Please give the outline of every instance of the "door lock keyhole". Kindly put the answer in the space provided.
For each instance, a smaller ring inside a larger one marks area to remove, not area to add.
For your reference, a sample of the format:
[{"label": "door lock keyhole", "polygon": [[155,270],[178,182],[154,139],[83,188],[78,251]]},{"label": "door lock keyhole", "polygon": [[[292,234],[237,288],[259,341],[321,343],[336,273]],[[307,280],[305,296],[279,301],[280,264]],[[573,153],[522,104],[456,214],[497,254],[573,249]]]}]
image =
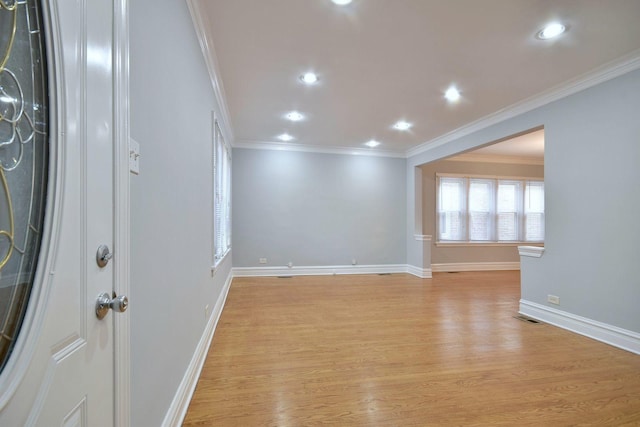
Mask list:
[{"label": "door lock keyhole", "polygon": [[97,264],[100,268],[104,268],[109,262],[112,259],[113,255],[110,251],[109,247],[108,246],[103,244],[98,247],[96,255],[96,260]]}]

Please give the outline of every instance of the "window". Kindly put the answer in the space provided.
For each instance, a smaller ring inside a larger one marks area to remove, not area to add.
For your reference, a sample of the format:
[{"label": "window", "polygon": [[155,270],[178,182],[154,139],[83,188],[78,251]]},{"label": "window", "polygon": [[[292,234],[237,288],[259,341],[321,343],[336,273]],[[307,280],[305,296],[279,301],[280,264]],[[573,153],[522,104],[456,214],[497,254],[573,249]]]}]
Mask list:
[{"label": "window", "polygon": [[475,177],[467,177],[451,175],[438,175],[437,216],[438,242],[542,242],[544,238],[544,182],[540,180],[526,179]]},{"label": "window", "polygon": [[213,187],[214,191],[213,204],[213,241],[214,265],[216,265],[222,260],[229,250],[231,246],[231,157],[230,150],[225,141],[219,126],[218,121],[214,117],[213,178]]}]

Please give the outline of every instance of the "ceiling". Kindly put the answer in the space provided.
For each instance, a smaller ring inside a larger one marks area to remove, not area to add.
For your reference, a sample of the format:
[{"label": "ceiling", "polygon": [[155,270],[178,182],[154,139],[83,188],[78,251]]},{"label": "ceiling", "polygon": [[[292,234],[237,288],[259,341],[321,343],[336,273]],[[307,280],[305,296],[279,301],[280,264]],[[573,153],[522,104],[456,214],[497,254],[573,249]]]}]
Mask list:
[{"label": "ceiling", "polygon": [[477,149],[449,158],[449,160],[488,161],[534,164],[544,164],[544,129],[540,129],[535,131],[512,137],[481,148]]},{"label": "ceiling", "polygon": [[[297,148],[336,150],[355,149],[401,154],[478,120],[566,84],[595,70],[626,58],[640,56],[640,0],[357,0],[342,8],[328,0],[195,0],[206,27],[207,42],[213,49],[236,146],[283,146],[277,135],[287,133],[296,138],[285,145]],[[547,22],[560,21],[569,29],[554,40],[539,40],[534,36]],[[451,84],[460,90],[462,97],[457,103],[448,103],[442,95]],[[310,86],[304,85],[298,77],[311,69],[319,75],[319,82]],[[298,122],[290,122],[284,116],[295,109],[306,117]],[[414,125],[404,133],[392,128],[399,119]],[[363,144],[372,139],[379,141],[380,147],[367,148]]]}]

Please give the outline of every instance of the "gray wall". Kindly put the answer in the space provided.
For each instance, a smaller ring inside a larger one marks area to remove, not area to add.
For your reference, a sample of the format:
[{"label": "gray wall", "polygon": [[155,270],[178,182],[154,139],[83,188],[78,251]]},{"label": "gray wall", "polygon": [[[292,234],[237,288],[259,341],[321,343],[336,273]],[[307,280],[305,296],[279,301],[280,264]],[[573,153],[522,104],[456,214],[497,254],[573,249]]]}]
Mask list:
[{"label": "gray wall", "polygon": [[432,264],[474,262],[520,262],[516,245],[495,246],[480,246],[476,247],[464,246],[455,247],[447,246],[436,246],[437,237],[436,232],[436,173],[453,173],[479,175],[489,175],[509,177],[521,177],[544,178],[544,165],[534,165],[453,161],[444,160],[429,163],[421,166],[423,183],[423,230],[425,235],[432,235],[431,260]]},{"label": "gray wall", "polygon": [[546,232],[545,253],[523,287],[521,298],[546,305],[546,294],[560,295],[562,310],[640,333],[640,257],[637,250],[640,237],[640,122],[640,71],[636,71],[566,99],[551,106],[545,129],[547,140],[545,159],[546,199]]},{"label": "gray wall", "polygon": [[[637,311],[640,298],[640,264],[636,245],[640,238],[640,227],[637,223],[640,210],[640,168],[637,164],[640,160],[640,71],[636,70],[588,89],[460,138],[408,159],[408,173],[416,166],[485,144],[516,133],[545,126],[545,171],[546,225],[545,252],[542,258],[526,264],[535,268],[522,273],[522,299],[547,306],[546,294],[558,295],[561,300],[560,310],[640,333],[640,316]],[[414,207],[413,188],[408,188],[408,207]]]},{"label": "gray wall", "polygon": [[207,303],[213,308],[232,265],[229,258],[213,279],[210,270],[212,259],[212,228],[211,111],[216,109],[212,88],[187,6],[184,1],[162,0],[139,0],[130,3],[131,134],[141,145],[141,174],[131,179],[132,240],[131,267],[131,380],[132,426],[157,426],[161,425],[205,328],[206,322],[204,307]]},{"label": "gray wall", "polygon": [[405,160],[393,158],[234,148],[233,153],[233,237],[234,267],[259,267],[259,258],[267,258],[269,266],[284,266],[291,262],[296,266],[335,266],[350,265],[354,257],[360,265],[406,264],[405,245]]}]

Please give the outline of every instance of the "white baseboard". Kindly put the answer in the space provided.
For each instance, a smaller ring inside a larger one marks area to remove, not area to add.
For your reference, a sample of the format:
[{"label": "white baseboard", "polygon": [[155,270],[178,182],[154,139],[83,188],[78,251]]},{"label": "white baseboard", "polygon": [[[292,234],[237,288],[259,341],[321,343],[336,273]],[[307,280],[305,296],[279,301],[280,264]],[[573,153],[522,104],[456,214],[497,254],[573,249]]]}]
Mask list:
[{"label": "white baseboard", "polygon": [[407,265],[390,265],[358,265],[336,266],[327,266],[283,267],[233,267],[233,277],[298,276],[323,275],[366,274],[408,273]]},{"label": "white baseboard", "polygon": [[478,271],[520,270],[520,262],[472,262],[470,263],[452,263],[432,264],[431,269],[434,272],[455,272]]},{"label": "white baseboard", "polygon": [[420,278],[427,279],[428,279],[432,278],[432,269],[428,268],[421,268],[411,265],[407,265],[406,268],[406,272]]},{"label": "white baseboard", "polygon": [[199,378],[218,322],[221,315],[230,287],[233,275],[230,272],[224,284],[222,291],[217,300],[190,363],[180,384],[162,424],[163,427],[178,427],[182,425]]},{"label": "white baseboard", "polygon": [[477,262],[475,263],[460,263],[434,264],[429,268],[422,268],[411,265],[402,264],[394,265],[369,265],[335,266],[276,267],[237,267],[233,268],[233,277],[239,277],[301,276],[312,275],[358,274],[408,273],[421,278],[432,278],[432,272],[482,271],[513,270],[520,270],[520,262]]},{"label": "white baseboard", "polygon": [[520,300],[520,305],[519,312],[524,315],[553,325],[588,337],[640,355],[640,334],[614,326],[596,321],[543,305],[524,300]]}]

